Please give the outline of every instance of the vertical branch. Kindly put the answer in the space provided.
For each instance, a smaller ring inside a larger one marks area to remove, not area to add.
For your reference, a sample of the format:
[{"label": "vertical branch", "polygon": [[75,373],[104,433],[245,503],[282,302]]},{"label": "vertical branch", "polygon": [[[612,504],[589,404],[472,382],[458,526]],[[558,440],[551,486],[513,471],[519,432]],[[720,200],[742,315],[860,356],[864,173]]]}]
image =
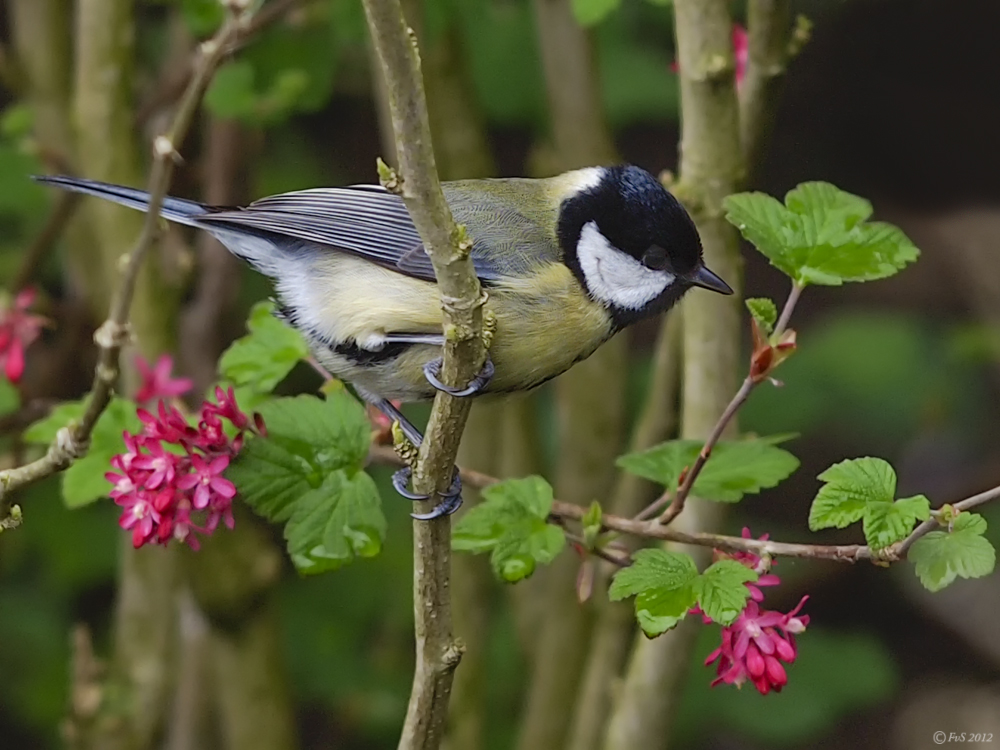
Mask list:
[{"label": "vertical branch", "polygon": [[[744,176],[736,95],[733,83],[734,63],[731,45],[731,21],[726,0],[675,0],[675,8],[682,105],[681,182],[676,191],[685,202],[696,223],[703,243],[706,263],[738,288],[741,271],[738,234],[723,218],[722,200],[735,190]],[[637,639],[608,729],[605,750],[666,747],[681,685],[689,663],[698,624],[690,618],[656,640]],[[736,388],[738,367],[740,323],[738,298],[694,293],[684,301],[682,436],[702,439],[711,430]],[[680,521],[691,529],[711,526],[718,516],[716,509],[693,501]]]},{"label": "vertical branch", "polygon": [[[601,566],[601,582],[595,585],[595,598],[599,605],[599,613],[575,705],[567,750],[598,750],[602,743],[612,705],[613,689],[627,656],[629,644],[635,631],[633,610],[629,603],[608,601],[604,594],[609,576],[607,566]],[[643,451],[668,438],[676,428],[680,367],[680,310],[675,310],[668,315],[661,324],[653,359],[653,374],[648,390],[647,398],[630,444],[630,451]],[[621,472],[618,477],[610,506],[611,513],[631,518],[654,497],[658,489],[647,481],[627,472]]]},{"label": "vertical branch", "polygon": [[[193,299],[182,314],[180,349],[185,368],[195,381],[195,392],[203,392],[216,378],[217,361],[228,339],[226,330],[227,316],[235,302],[242,271],[241,264],[226,248],[207,232],[199,233],[197,249],[198,268]],[[203,200],[210,205],[233,205],[245,198],[240,187],[246,184],[246,139],[243,126],[238,121],[207,117],[205,155],[203,161]]]},{"label": "vertical branch", "polygon": [[759,151],[766,138],[773,118],[773,104],[786,69],[789,53],[790,0],[748,0],[747,8],[748,22],[748,67],[740,92],[740,129],[745,162],[749,169],[753,169],[759,159]]},{"label": "vertical branch", "polygon": [[[147,748],[163,724],[171,690],[176,630],[175,593],[177,580],[175,551],[160,549],[133,550],[129,539],[122,535],[111,677],[131,698],[116,722],[105,722],[106,732],[95,735],[93,747]],[[136,185],[143,175],[132,120],[132,86],[134,18],[130,0],[78,0],[77,9],[74,108],[79,169],[93,179]],[[91,201],[85,206],[103,260],[98,264],[108,289],[115,285],[120,273],[120,259],[143,231],[144,218],[108,203]],[[147,272],[137,281],[136,334],[146,352],[168,349],[172,329],[170,295],[161,295],[153,275]],[[94,301],[99,303],[110,298],[106,292]]]},{"label": "vertical branch", "polygon": [[[61,164],[59,168],[76,163],[70,114],[73,61],[72,20],[72,0],[12,0],[8,5],[11,16],[12,35],[25,86],[25,95],[33,114],[33,133],[41,152]],[[107,299],[110,292],[109,280],[103,272],[99,249],[84,215],[77,211],[66,229],[67,264],[71,271],[70,289],[77,293],[81,286],[94,314],[99,316],[103,311],[98,301]]]},{"label": "vertical branch", "polygon": [[218,719],[227,750],[294,750],[297,746],[293,704],[283,664],[273,591],[281,576],[282,557],[266,528],[248,512],[243,512],[232,532],[208,537],[199,553],[186,556],[187,578],[197,605],[208,621],[209,662],[211,694],[218,702]]},{"label": "vertical branch", "polygon": [[[455,225],[437,178],[415,37],[406,25],[398,0],[363,0],[373,43],[382,67],[392,117],[401,182],[398,186],[433,265],[441,294],[446,342],[442,374],[446,384],[466,384],[483,364],[485,353],[482,335],[482,295],[468,252],[471,243]],[[461,657],[461,645],[453,639],[450,603],[450,519],[446,517],[429,522],[414,522],[414,597],[417,658],[412,691],[399,748],[437,749],[443,736],[454,669]],[[455,457],[470,405],[468,401],[437,394],[414,473],[414,490],[432,495],[450,486]],[[430,510],[433,497],[422,510]]]},{"label": "vertical branch", "polygon": [[[627,356],[627,338],[623,334],[555,381],[559,441],[555,485],[560,497],[583,505],[611,491],[615,473],[613,459],[622,446],[625,411],[625,369],[619,365]],[[533,5],[547,95],[552,142],[551,171],[558,172],[581,167],[613,163],[619,160],[604,115],[592,36],[576,22],[569,0],[534,0]],[[561,747],[565,743],[593,623],[593,606],[578,603],[574,584],[579,562],[572,556],[562,556],[531,589],[531,593],[543,600],[545,609],[531,664],[531,681],[526,694],[518,744],[520,750]]]}]

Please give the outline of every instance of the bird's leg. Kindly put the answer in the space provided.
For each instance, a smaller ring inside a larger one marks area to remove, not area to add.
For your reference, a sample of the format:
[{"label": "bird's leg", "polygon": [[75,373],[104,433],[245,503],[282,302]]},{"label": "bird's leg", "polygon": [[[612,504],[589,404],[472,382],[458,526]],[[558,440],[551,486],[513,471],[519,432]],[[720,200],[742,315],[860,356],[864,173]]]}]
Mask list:
[{"label": "bird's leg", "polygon": [[489,310],[485,310],[483,318],[483,340],[486,351],[486,358],[480,371],[464,388],[453,388],[441,382],[439,376],[443,361],[441,357],[436,358],[424,364],[423,371],[426,379],[434,388],[456,397],[465,397],[474,395],[484,389],[490,383],[495,371],[495,367],[489,355],[489,350],[496,328],[496,315]]},{"label": "bird's leg", "polygon": [[[392,477],[392,483],[397,492],[405,498],[415,501],[430,499],[429,495],[412,492],[408,488],[413,466],[416,461],[418,449],[423,441],[423,435],[389,400],[369,394],[359,390],[359,394],[393,422],[394,447],[398,455],[407,465],[395,472]],[[429,520],[454,513],[462,503],[461,493],[462,485],[457,467],[454,467],[452,483],[446,492],[440,493],[443,501],[426,514],[410,514],[416,520]]]}]

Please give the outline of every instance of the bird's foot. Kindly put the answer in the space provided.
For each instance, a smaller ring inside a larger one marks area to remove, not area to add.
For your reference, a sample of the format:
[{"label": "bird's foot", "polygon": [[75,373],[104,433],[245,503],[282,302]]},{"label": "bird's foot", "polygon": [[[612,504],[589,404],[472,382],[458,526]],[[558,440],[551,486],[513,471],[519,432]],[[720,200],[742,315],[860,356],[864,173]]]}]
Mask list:
[{"label": "bird's foot", "polygon": [[[451,486],[444,492],[440,493],[442,501],[426,514],[410,514],[415,520],[431,520],[446,515],[451,515],[461,506],[462,502],[461,494],[462,484],[457,467],[454,470]],[[393,474],[392,483],[395,490],[403,497],[415,501],[430,500],[430,495],[413,492],[407,488],[412,474],[412,469],[408,467],[403,467]]]},{"label": "bird's foot", "polygon": [[439,357],[426,363],[423,368],[425,378],[434,388],[456,397],[465,397],[474,395],[484,389],[490,382],[494,374],[495,370],[492,360],[487,353],[482,369],[470,382],[465,388],[453,388],[440,381],[439,376],[443,360]]}]

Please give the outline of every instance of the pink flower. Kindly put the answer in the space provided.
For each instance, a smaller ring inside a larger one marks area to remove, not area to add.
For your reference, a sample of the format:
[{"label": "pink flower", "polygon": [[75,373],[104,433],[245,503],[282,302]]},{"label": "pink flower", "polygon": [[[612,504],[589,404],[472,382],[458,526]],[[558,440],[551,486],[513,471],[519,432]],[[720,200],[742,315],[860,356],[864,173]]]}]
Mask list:
[{"label": "pink flower", "polygon": [[28,314],[27,310],[34,301],[36,294],[34,288],[27,288],[18,293],[13,302],[12,306],[0,312],[0,363],[8,380],[14,383],[18,383],[25,369],[25,349],[40,336],[40,330],[48,322],[44,317]]},{"label": "pink flower", "polygon": [[141,405],[149,404],[158,399],[171,399],[186,393],[193,387],[193,381],[188,378],[181,378],[173,379],[171,375],[173,363],[171,355],[163,354],[152,368],[142,356],[136,356],[135,365],[140,375],[141,385],[135,397],[136,402]]},{"label": "pink flower", "polygon": [[[760,609],[764,596],[760,588],[779,585],[779,576],[767,572],[768,564],[758,555],[751,551],[724,552],[716,549],[714,559],[733,559],[760,574],[757,581],[745,584],[750,592],[750,600],[735,622],[722,628],[721,645],[706,658],[706,665],[718,661],[717,677],[712,683],[713,687],[721,683],[741,685],[749,679],[758,691],[765,695],[771,691],[779,692],[787,682],[787,674],[782,663],[791,664],[797,657],[794,635],[805,631],[810,617],[797,615],[809,597],[804,596],[796,607],[787,614]],[[743,539],[753,538],[748,527],[742,530]],[[765,534],[759,540],[766,541],[769,535]],[[692,612],[702,613],[697,606]],[[711,622],[710,618],[704,616],[705,622]]]},{"label": "pink flower", "polygon": [[229,463],[229,456],[217,456],[209,462],[197,455],[192,455],[191,460],[194,471],[180,478],[177,482],[177,487],[186,490],[194,488],[193,507],[200,510],[208,507],[216,494],[227,500],[235,496],[236,492],[235,487],[230,481],[221,476]]},{"label": "pink flower", "polygon": [[757,690],[764,695],[773,690],[778,693],[787,682],[787,674],[781,662],[792,663],[798,655],[793,634],[805,631],[809,617],[796,615],[809,597],[805,596],[788,614],[759,609],[758,603],[751,601],[736,622],[722,629],[722,644],[706,658],[705,665],[718,661],[717,677],[712,683],[713,687],[721,683],[741,685],[749,679]]},{"label": "pink flower", "polygon": [[[246,431],[262,434],[265,424],[258,413],[252,419],[239,410],[233,391],[224,392],[218,389],[216,393],[220,403],[203,402],[197,428],[191,427],[178,409],[159,401],[156,415],[141,407],[137,411],[144,430],[138,435],[124,434],[125,452],[110,459],[113,470],[104,475],[113,486],[109,494],[123,510],[119,524],[133,533],[133,544],[137,547],[147,543],[168,544],[173,538],[197,549],[199,544],[194,532],[212,534],[222,520],[229,529],[234,527],[232,503],[237,488],[222,475],[232,459],[241,449]],[[227,436],[222,419],[228,419],[238,431],[232,439]],[[205,520],[200,527],[192,517],[192,511]],[[184,452],[167,450],[167,444],[180,446]]]},{"label": "pink flower", "polygon": [[[735,65],[735,81],[738,92],[745,78],[748,65],[749,56],[748,45],[748,34],[745,28],[738,24],[734,24],[732,28],[732,42]],[[677,73],[680,69],[677,60],[671,64],[671,71]]]}]

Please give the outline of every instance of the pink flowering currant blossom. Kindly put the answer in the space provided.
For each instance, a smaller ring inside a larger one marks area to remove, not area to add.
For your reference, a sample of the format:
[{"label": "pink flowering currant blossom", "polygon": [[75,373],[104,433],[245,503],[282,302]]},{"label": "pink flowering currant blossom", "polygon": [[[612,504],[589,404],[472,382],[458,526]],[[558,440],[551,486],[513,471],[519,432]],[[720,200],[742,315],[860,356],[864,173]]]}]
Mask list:
[{"label": "pink flowering currant blossom", "polygon": [[[110,495],[123,510],[119,525],[132,532],[133,545],[137,548],[149,543],[166,545],[172,538],[197,549],[200,544],[192,531],[211,535],[222,520],[229,529],[233,528],[232,501],[236,494],[236,487],[222,474],[243,445],[245,433],[264,434],[264,424],[258,413],[252,419],[239,409],[232,387],[227,391],[216,388],[216,404],[205,400],[200,410],[197,428],[191,426],[179,410],[159,399],[155,415],[143,408],[136,409],[144,428],[138,435],[124,434],[126,452],[112,457],[111,466],[116,470],[105,475],[113,486]],[[159,371],[157,387],[163,395],[178,395],[176,380],[171,380],[169,369]],[[237,432],[232,438],[225,432],[223,419],[228,421]]]},{"label": "pink flowering currant blossom", "polygon": [[[791,664],[797,658],[797,649],[794,636],[804,631],[809,622],[809,615],[798,615],[809,596],[804,596],[795,608],[786,614],[768,610],[762,610],[760,606],[764,596],[759,587],[777,586],[781,582],[778,576],[764,572],[767,566],[759,556],[749,551],[729,553],[716,550],[715,559],[733,559],[761,574],[756,582],[745,584],[750,591],[750,600],[735,622],[722,628],[721,645],[707,657],[705,664],[709,665],[717,661],[717,676],[711,686],[724,683],[740,686],[748,679],[762,695],[781,691],[788,680],[786,671],[782,663]],[[749,528],[743,528],[743,538],[751,538]],[[766,534],[759,538],[764,541],[768,538]]]},{"label": "pink flowering currant blossom", "polygon": [[193,381],[188,378],[172,378],[173,359],[170,355],[164,354],[158,358],[156,364],[151,367],[147,361],[141,356],[135,357],[135,365],[141,379],[141,384],[134,400],[140,405],[146,405],[154,402],[159,399],[169,400],[186,393],[193,387]]},{"label": "pink flowering currant blossom", "polygon": [[13,383],[18,383],[25,369],[25,349],[39,337],[41,328],[48,322],[44,317],[30,314],[27,311],[34,301],[36,294],[35,289],[27,288],[18,293],[14,299],[12,306],[0,312],[0,366],[8,380]]}]

